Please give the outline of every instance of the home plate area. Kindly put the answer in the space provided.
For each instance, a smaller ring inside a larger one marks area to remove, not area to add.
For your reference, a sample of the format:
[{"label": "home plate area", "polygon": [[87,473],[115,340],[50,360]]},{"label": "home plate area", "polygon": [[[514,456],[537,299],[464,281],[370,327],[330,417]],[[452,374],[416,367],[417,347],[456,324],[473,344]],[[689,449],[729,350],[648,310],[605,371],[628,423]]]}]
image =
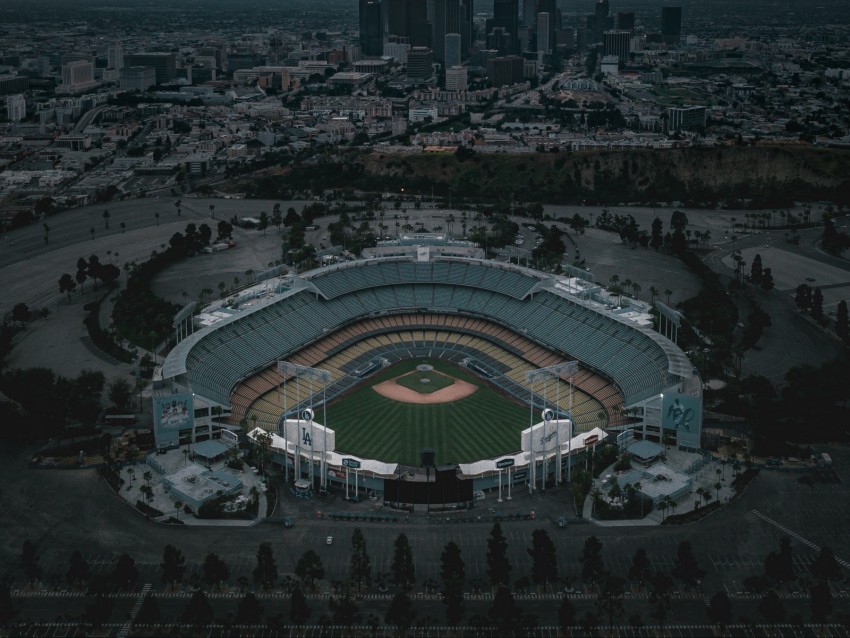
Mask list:
[{"label": "home plate area", "polygon": [[476,385],[470,383],[436,371],[430,365],[422,364],[412,371],[373,386],[373,390],[385,398],[400,402],[414,404],[437,404],[453,402],[468,397],[478,389]]}]

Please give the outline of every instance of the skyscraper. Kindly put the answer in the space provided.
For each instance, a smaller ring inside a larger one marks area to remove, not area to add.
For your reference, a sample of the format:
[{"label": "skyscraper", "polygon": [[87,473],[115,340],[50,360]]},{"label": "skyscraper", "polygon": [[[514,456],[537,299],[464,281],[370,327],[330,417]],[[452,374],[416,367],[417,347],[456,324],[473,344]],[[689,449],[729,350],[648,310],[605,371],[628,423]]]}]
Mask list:
[{"label": "skyscraper", "polygon": [[435,60],[441,63],[445,63],[445,37],[447,33],[460,33],[460,4],[459,0],[435,0],[434,5],[434,14],[432,26],[432,40]]},{"label": "skyscraper", "polygon": [[536,27],[537,16],[538,12],[538,0],[523,0],[523,18],[522,22],[523,26],[534,28]]},{"label": "skyscraper", "polygon": [[632,32],[634,31],[635,20],[635,16],[634,12],[617,12],[617,29]]},{"label": "skyscraper", "polygon": [[550,14],[546,12],[537,13],[537,51],[546,54],[551,52],[549,36],[550,28],[549,29],[550,18]]},{"label": "skyscraper", "polygon": [[472,43],[473,25],[473,18],[474,12],[473,8],[474,0],[460,0],[459,31],[461,38],[461,55],[463,59],[467,58],[469,54],[469,49]]},{"label": "skyscraper", "polygon": [[557,7],[557,0],[538,0],[538,13],[549,13],[549,45],[550,49],[554,48],[557,42],[556,33],[556,29],[561,28],[560,11]]},{"label": "skyscraper", "polygon": [[429,41],[429,28],[427,12],[428,0],[383,0],[386,9],[385,13],[386,35],[406,38],[410,46],[426,46]]},{"label": "skyscraper", "polygon": [[682,10],[680,6],[664,6],[661,15],[662,36],[664,43],[673,46],[678,45],[680,40],[681,30]]},{"label": "skyscraper", "polygon": [[408,59],[406,68],[408,79],[413,81],[420,80],[424,80],[430,77],[433,72],[432,67],[434,60],[433,51],[426,47],[412,47],[408,53]]},{"label": "skyscraper", "polygon": [[594,26],[595,30],[594,34],[596,42],[602,42],[604,31],[608,30],[609,10],[609,4],[608,0],[597,0],[595,7],[595,19]]},{"label": "skyscraper", "polygon": [[360,44],[363,55],[368,56],[382,56],[383,48],[382,9],[380,0],[359,0],[359,12]]},{"label": "skyscraper", "polygon": [[6,100],[7,116],[9,120],[16,123],[22,121],[26,116],[26,102],[24,96],[20,94],[15,94],[7,96]]},{"label": "skyscraper", "polygon": [[427,46],[429,39],[429,32],[427,0],[407,0],[408,39],[411,46]]},{"label": "skyscraper", "polygon": [[461,38],[460,34],[454,33],[448,33],[445,37],[445,53],[444,68],[447,69],[454,66],[459,66],[461,62]]},{"label": "skyscraper", "polygon": [[115,41],[108,46],[107,53],[107,68],[121,70],[124,66],[124,56],[122,44],[119,41]]},{"label": "skyscraper", "polygon": [[624,31],[615,30],[604,32],[604,55],[616,55],[620,64],[629,60],[631,33],[628,31]]},{"label": "skyscraper", "polygon": [[508,49],[502,53],[512,54],[518,50],[517,42],[518,38],[519,18],[519,13],[518,0],[494,0],[494,12],[492,24],[493,29],[501,28],[508,36],[509,43]]},{"label": "skyscraper", "polygon": [[156,53],[138,53],[130,54],[125,56],[125,66],[147,66],[155,69],[157,84],[167,84],[176,78],[176,53],[171,53],[158,52]]}]

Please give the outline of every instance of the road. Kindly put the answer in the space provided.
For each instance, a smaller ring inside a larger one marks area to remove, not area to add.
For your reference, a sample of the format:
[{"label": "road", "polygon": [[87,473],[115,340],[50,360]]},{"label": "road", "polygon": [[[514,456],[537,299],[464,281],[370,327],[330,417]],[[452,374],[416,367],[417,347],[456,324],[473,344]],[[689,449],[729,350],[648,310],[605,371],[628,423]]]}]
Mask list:
[{"label": "road", "polygon": [[[355,523],[316,518],[313,513],[318,507],[330,511],[344,508],[341,495],[333,495],[328,503],[283,498],[277,516],[293,516],[297,523],[292,529],[266,524],[248,528],[219,527],[207,528],[162,525],[146,520],[115,496],[93,471],[27,470],[23,451],[0,451],[0,510],[7,514],[0,535],[0,577],[13,579],[13,588],[25,588],[26,580],[18,560],[24,540],[31,540],[37,545],[45,583],[55,573],[61,583],[70,554],[76,549],[83,551],[94,572],[110,573],[118,555],[128,553],[137,561],[141,583],[151,583],[161,592],[160,563],[163,547],[170,543],[179,548],[187,558],[190,573],[198,571],[207,552],[215,552],[230,566],[232,587],[242,575],[251,583],[255,552],[260,542],[271,542],[280,575],[293,573],[296,561],[307,548],[318,552],[326,570],[326,582],[347,579],[349,564],[348,538],[356,526],[363,528],[374,572],[390,572],[394,538],[404,530],[414,550],[418,593],[427,578],[439,578],[439,553],[449,540],[459,543],[466,563],[467,584],[476,579],[486,582],[486,552],[490,523],[434,524],[415,517],[405,524]],[[537,510],[538,520],[504,522],[514,580],[529,574],[530,564],[526,551],[534,528],[547,529],[556,546],[560,578],[584,592],[578,560],[586,538],[595,534],[602,541],[605,566],[610,573],[626,576],[636,548],[645,547],[654,571],[670,573],[678,545],[686,540],[692,544],[695,556],[706,573],[697,593],[681,592],[676,600],[702,599],[721,589],[737,597],[747,576],[762,573],[765,554],[778,547],[779,539],[790,531],[797,573],[804,576],[819,547],[830,546],[841,561],[850,558],[850,500],[845,496],[850,475],[850,447],[830,448],[841,483],[808,486],[798,482],[793,474],[763,472],[743,495],[697,525],[678,527],[601,527],[589,524],[571,524],[565,531],[555,526],[555,513],[564,512],[564,488],[532,496],[517,494],[512,507]],[[780,591],[785,600],[798,600],[805,587],[800,579]],[[833,585],[835,601],[850,601],[844,581]],[[337,540],[331,547],[323,543],[329,534]]]}]

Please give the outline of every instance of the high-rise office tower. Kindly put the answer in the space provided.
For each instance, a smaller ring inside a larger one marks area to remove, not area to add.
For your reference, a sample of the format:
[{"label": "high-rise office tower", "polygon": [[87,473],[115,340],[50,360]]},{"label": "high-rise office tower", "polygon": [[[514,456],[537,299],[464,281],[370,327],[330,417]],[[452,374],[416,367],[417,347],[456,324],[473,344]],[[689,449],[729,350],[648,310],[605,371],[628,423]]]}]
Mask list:
[{"label": "high-rise office tower", "polygon": [[123,48],[120,42],[116,41],[109,45],[107,51],[107,66],[111,69],[121,70],[124,66],[124,57]]},{"label": "high-rise office tower", "polygon": [[549,42],[550,48],[555,48],[557,40],[556,35],[556,30],[561,28],[561,13],[557,6],[557,0],[538,0],[538,13],[549,13]]},{"label": "high-rise office tower", "polygon": [[156,52],[158,53],[140,53],[130,54],[125,56],[125,66],[144,66],[151,67],[155,69],[157,84],[167,84],[176,78],[176,53]]},{"label": "high-rise office tower", "polygon": [[462,91],[467,90],[468,84],[467,67],[457,66],[446,69],[445,80],[445,88],[449,91]]},{"label": "high-rise office tower", "polygon": [[602,42],[604,31],[608,30],[609,10],[609,4],[608,0],[597,0],[595,7],[595,21],[594,25],[596,42]]},{"label": "high-rise office tower", "polygon": [[468,57],[469,53],[469,49],[473,42],[473,18],[474,12],[473,8],[474,0],[460,0],[460,5],[459,24],[461,39],[461,55],[464,59]]},{"label": "high-rise office tower", "polygon": [[60,92],[69,93],[77,93],[85,91],[97,86],[97,82],[94,79],[94,66],[91,61],[85,60],[77,60],[62,65],[61,69],[62,73],[62,83],[58,89]]},{"label": "high-rise office tower", "polygon": [[617,29],[632,32],[634,32],[635,16],[634,12],[617,12]]},{"label": "high-rise office tower", "polygon": [[383,48],[382,9],[380,0],[360,0],[359,5],[360,44],[363,55],[368,56],[382,56]]},{"label": "high-rise office tower", "polygon": [[537,13],[537,51],[546,54],[551,52],[549,36],[550,30],[549,26],[550,20],[550,14],[546,12]]},{"label": "high-rise office tower", "polygon": [[409,0],[384,0],[384,5],[386,8],[386,33],[390,36],[408,37],[408,10]]},{"label": "high-rise office tower", "polygon": [[509,43],[507,49],[504,53],[511,54],[517,51],[518,47],[517,45],[519,21],[519,13],[518,0],[494,0],[494,11],[492,25],[494,29],[501,28],[508,36]]},{"label": "high-rise office tower", "polygon": [[459,0],[435,0],[434,5],[434,13],[432,27],[432,40],[435,60],[441,63],[445,63],[445,37],[447,33],[460,33],[460,4]]},{"label": "high-rise office tower", "polygon": [[407,35],[409,43],[413,46],[427,46],[429,41],[430,30],[427,13],[428,0],[407,0]]},{"label": "high-rise office tower", "polygon": [[433,74],[433,70],[432,66],[434,61],[433,51],[429,48],[425,47],[412,47],[408,53],[408,59],[406,68],[408,80],[424,80],[428,78]]},{"label": "high-rise office tower", "polygon": [[536,28],[536,24],[538,11],[538,0],[523,0],[523,14],[522,25],[526,27]]},{"label": "high-rise office tower", "polygon": [[386,34],[405,38],[413,46],[427,46],[429,39],[428,0],[384,0]]},{"label": "high-rise office tower", "polygon": [[519,56],[504,56],[491,59],[487,61],[487,69],[488,77],[493,87],[498,87],[522,82],[524,78],[524,66],[525,60]]},{"label": "high-rise office tower", "polygon": [[624,31],[616,30],[614,31],[606,31],[604,34],[604,55],[616,55],[620,63],[628,62],[630,50],[631,34],[629,31]]},{"label": "high-rise office tower", "polygon": [[7,116],[9,120],[16,123],[22,121],[26,116],[26,102],[24,96],[21,94],[15,94],[7,96],[6,100]]},{"label": "high-rise office tower", "polygon": [[445,42],[444,49],[445,53],[444,68],[449,68],[455,66],[459,66],[461,63],[461,35],[457,33],[448,33],[445,37]]},{"label": "high-rise office tower", "polygon": [[666,6],[662,8],[661,18],[662,28],[661,30],[664,43],[673,46],[678,45],[680,40],[681,30],[682,10],[680,6]]}]

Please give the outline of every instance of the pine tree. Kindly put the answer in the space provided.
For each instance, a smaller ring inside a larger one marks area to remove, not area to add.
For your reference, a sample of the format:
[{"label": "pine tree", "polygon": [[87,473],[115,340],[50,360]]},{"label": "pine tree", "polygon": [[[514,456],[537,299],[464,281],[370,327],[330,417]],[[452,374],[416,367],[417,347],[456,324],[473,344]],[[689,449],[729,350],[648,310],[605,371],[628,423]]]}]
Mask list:
[{"label": "pine tree", "polygon": [[185,559],[181,551],[169,544],[164,548],[163,561],[161,564],[162,574],[162,579],[165,584],[172,587],[183,580],[183,576],[186,570]]},{"label": "pine tree", "polygon": [[693,554],[691,545],[688,541],[683,541],[679,545],[673,571],[673,575],[684,583],[687,587],[691,587],[695,586],[705,573],[699,566]]},{"label": "pine tree", "polygon": [[557,580],[557,563],[556,552],[554,544],[546,531],[542,529],[533,530],[532,539],[532,547],[527,550],[533,561],[532,568],[532,580],[539,585],[547,585]]},{"label": "pine tree", "polygon": [[487,557],[487,572],[491,585],[495,587],[501,585],[507,586],[510,581],[510,574],[512,567],[507,556],[507,543],[506,538],[502,532],[500,524],[496,521],[491,530],[490,537],[487,542],[488,546]]},{"label": "pine tree", "polygon": [[365,538],[360,528],[356,528],[352,535],[351,542],[350,575],[352,583],[356,584],[358,592],[361,590],[364,583],[368,585],[371,578],[371,569],[370,560],[366,548]]},{"label": "pine tree", "polygon": [[443,583],[442,599],[446,609],[447,623],[453,625],[458,623],[463,616],[464,608],[463,590],[465,578],[465,563],[462,558],[459,546],[453,542],[449,542],[441,555],[441,576]]},{"label": "pine tree", "polygon": [[407,535],[401,532],[395,542],[395,547],[392,565],[393,580],[396,584],[406,588],[410,587],[415,581],[415,567],[413,559],[412,550]]},{"label": "pine tree", "polygon": [[300,625],[306,622],[309,618],[312,611],[308,605],[307,600],[300,588],[301,587],[294,587],[290,596],[290,613],[289,618],[291,623],[295,625]]},{"label": "pine tree", "polygon": [[255,582],[263,586],[264,589],[269,589],[273,587],[278,577],[278,572],[271,545],[270,543],[266,542],[260,544],[257,554],[257,564],[253,572],[253,578]]},{"label": "pine tree", "polygon": [[753,284],[758,285],[761,283],[762,275],[763,274],[762,259],[760,254],[756,254],[753,259],[751,266],[750,279]]},{"label": "pine tree", "polygon": [[601,553],[602,548],[602,544],[596,536],[591,536],[585,542],[580,561],[582,565],[582,578],[586,581],[594,582],[604,574],[604,566]]}]

